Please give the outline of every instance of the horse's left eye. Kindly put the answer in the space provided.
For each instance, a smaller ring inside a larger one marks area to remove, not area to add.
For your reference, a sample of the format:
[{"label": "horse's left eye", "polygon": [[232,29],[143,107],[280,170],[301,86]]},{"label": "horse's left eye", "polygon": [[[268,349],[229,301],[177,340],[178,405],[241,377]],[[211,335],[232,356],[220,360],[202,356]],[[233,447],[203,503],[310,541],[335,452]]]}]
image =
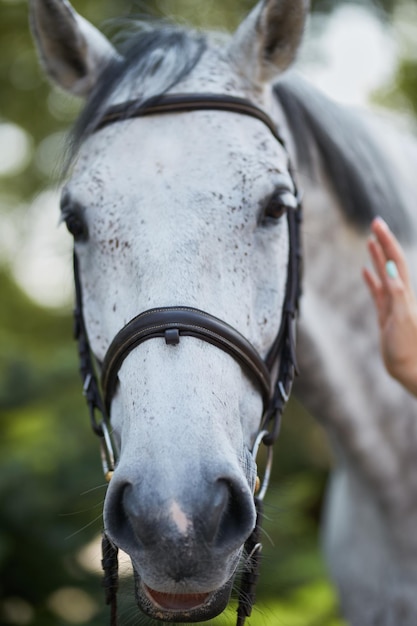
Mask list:
[{"label": "horse's left eye", "polygon": [[266,219],[278,220],[285,214],[288,209],[292,209],[296,208],[297,204],[295,196],[289,191],[285,190],[279,190],[271,197],[265,209],[263,214],[263,218]]}]

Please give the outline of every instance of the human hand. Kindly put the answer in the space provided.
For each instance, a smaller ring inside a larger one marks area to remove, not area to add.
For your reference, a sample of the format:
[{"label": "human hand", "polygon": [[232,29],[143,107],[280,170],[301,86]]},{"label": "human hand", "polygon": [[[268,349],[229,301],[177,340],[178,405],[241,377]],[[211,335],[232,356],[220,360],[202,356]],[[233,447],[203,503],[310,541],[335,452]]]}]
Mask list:
[{"label": "human hand", "polygon": [[377,311],[380,334],[381,352],[387,371],[412,393],[417,396],[417,301],[411,285],[409,272],[404,253],[401,246],[385,222],[380,218],[375,218],[371,225],[372,234],[368,241],[368,248],[373,264],[374,270],[363,269],[363,276],[371,294]]}]

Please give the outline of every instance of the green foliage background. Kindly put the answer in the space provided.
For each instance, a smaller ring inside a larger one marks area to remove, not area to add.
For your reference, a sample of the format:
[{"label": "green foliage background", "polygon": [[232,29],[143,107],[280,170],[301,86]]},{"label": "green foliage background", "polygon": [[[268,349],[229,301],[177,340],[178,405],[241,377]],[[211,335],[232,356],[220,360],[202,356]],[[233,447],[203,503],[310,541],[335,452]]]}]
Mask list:
[{"label": "green foliage background", "polygon": [[[106,612],[103,608],[99,577],[84,566],[79,554],[101,531],[101,509],[105,491],[100,469],[97,442],[89,430],[87,414],[81,394],[75,346],[71,340],[72,326],[70,311],[44,309],[33,303],[16,285],[5,257],[0,268],[0,625],[63,626],[86,623],[96,626],[107,622]],[[282,624],[288,626],[341,626],[336,597],[328,581],[319,549],[319,520],[329,462],[329,457],[322,432],[294,401],[286,417],[283,434],[278,445],[273,488],[268,496],[266,514],[265,554],[257,609],[250,624]],[[52,182],[36,161],[37,148],[46,137],[66,129],[76,114],[78,104],[62,97],[46,83],[38,66],[27,25],[27,3],[19,0],[0,0],[0,120],[16,123],[30,135],[33,147],[31,160],[22,172],[13,176],[0,178],[0,218],[13,212],[21,222],[26,218],[20,207]],[[96,25],[115,16],[150,9],[158,15],[173,14],[200,26],[233,29],[252,6],[252,0],[151,0],[133,4],[125,0],[78,0],[74,6]],[[404,57],[399,64],[396,84],[388,86],[378,94],[378,100],[389,105],[406,102],[408,109],[417,112],[417,52],[404,47]],[[122,624],[132,624],[138,621],[129,592],[130,582],[128,578],[122,583]],[[315,0],[314,10],[326,15],[340,3],[333,0]],[[386,0],[377,5],[386,11],[387,20],[402,2]],[[233,614],[216,621],[219,625],[233,623]],[[91,559],[99,562],[99,551],[93,548]]]}]

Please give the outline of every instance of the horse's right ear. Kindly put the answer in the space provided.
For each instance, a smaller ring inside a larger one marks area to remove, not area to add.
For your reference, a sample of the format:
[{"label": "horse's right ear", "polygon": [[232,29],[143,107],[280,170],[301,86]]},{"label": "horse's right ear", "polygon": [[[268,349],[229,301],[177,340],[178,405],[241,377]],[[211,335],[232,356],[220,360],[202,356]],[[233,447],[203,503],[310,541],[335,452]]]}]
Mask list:
[{"label": "horse's right ear", "polygon": [[93,25],[76,13],[67,0],[29,0],[30,14],[30,25],[37,47],[41,62],[48,76],[57,84],[65,90],[79,96],[87,97],[96,84],[101,73],[108,63],[118,58],[118,54],[110,43]]},{"label": "horse's right ear", "polygon": [[260,85],[268,82],[287,69],[293,61],[299,48],[310,6],[310,0],[261,0],[239,27],[232,40],[229,52],[230,58],[240,72],[255,85]]}]

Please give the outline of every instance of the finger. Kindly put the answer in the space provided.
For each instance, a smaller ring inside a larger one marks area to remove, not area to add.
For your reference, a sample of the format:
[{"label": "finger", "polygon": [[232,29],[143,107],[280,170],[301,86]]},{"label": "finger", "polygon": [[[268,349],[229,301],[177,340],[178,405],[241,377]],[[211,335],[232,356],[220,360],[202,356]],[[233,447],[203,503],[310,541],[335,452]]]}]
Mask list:
[{"label": "finger", "polygon": [[387,280],[387,289],[391,297],[393,311],[401,312],[404,308],[408,306],[409,300],[409,292],[406,287],[398,272],[396,264],[392,261],[388,261],[386,264]]},{"label": "finger", "polygon": [[379,309],[380,322],[383,324],[390,313],[394,308],[397,310],[404,306],[406,295],[406,291],[404,283],[399,274],[396,264],[391,260],[387,261],[383,250],[378,241],[371,238],[368,242],[368,246],[374,268],[378,278],[372,277],[369,273],[365,279],[369,285],[373,278],[372,286],[375,297],[380,298],[375,304]]},{"label": "finger", "polygon": [[[391,260],[387,261],[379,242],[371,239],[368,243],[369,250],[374,268],[379,280],[377,282],[375,276],[373,286],[381,298],[383,298],[383,303],[379,306],[384,306],[387,316],[389,311],[398,306],[403,308],[407,293],[404,282],[399,274],[396,263]],[[368,280],[372,278],[372,274],[369,275]]]},{"label": "finger", "polygon": [[379,279],[385,288],[388,289],[388,279],[386,271],[386,267],[387,259],[381,246],[378,241],[371,237],[368,241],[368,250],[371,258],[372,264]]},{"label": "finger", "polygon": [[408,282],[409,276],[407,265],[404,253],[400,244],[386,223],[382,218],[377,218],[372,221],[371,229],[381,247],[386,259],[394,261],[397,266],[399,274],[404,281]]},{"label": "finger", "polygon": [[362,273],[364,279],[374,300],[376,299],[380,291],[381,287],[381,283],[377,277],[372,271],[367,268],[363,268]]},{"label": "finger", "polygon": [[379,324],[382,328],[388,315],[388,305],[386,295],[385,297],[384,289],[381,282],[376,275],[367,268],[363,268],[362,273],[365,282],[369,290],[371,296],[374,302],[378,317]]}]

